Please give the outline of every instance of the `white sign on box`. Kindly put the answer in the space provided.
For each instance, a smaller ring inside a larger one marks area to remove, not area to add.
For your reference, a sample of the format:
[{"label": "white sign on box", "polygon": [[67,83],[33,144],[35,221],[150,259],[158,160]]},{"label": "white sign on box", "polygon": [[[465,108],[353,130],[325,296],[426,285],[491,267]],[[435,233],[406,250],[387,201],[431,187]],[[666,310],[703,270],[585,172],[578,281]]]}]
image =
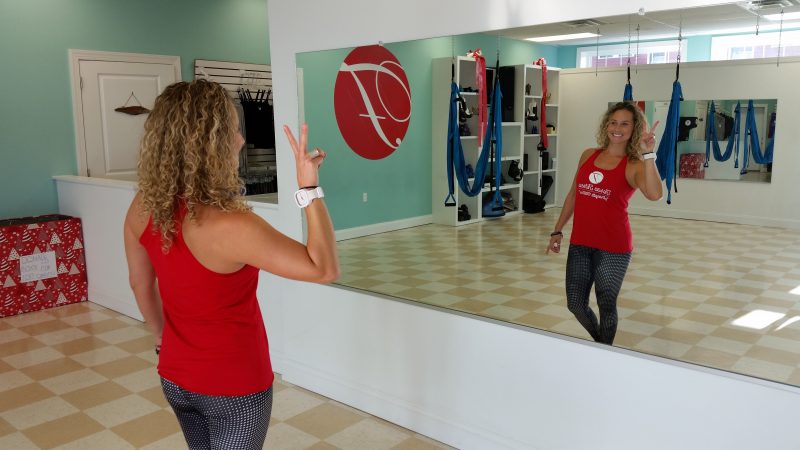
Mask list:
[{"label": "white sign on box", "polygon": [[20,269],[21,283],[57,277],[55,251],[46,252],[23,256],[20,257]]}]

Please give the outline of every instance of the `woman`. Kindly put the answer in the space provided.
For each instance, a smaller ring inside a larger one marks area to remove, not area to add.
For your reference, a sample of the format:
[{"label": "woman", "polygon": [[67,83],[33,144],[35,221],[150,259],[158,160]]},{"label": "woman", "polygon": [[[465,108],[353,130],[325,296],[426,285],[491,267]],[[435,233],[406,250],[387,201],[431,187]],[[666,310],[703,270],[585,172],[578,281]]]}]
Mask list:
[{"label": "woman", "polygon": [[[662,188],[655,162],[655,132],[658,122],[648,131],[645,115],[633,102],[621,102],[610,107],[603,116],[597,135],[598,148],[587,149],[581,156],[571,189],[566,199],[545,253],[560,251],[564,226],[574,214],[574,218],[566,269],[566,290],[569,309],[595,341],[611,345],[615,337],[618,320],[616,302],[633,250],[632,237],[627,210],[629,200],[638,188],[648,200],[656,201],[662,198]],[[599,321],[589,304],[589,294],[594,283],[599,311]]]},{"label": "woman", "polygon": [[[139,189],[129,209],[123,229],[131,285],[139,308],[155,339],[159,359],[158,368],[165,396],[174,410],[190,449],[262,449],[271,415],[273,375],[264,325],[256,296],[259,269],[296,280],[329,283],[339,275],[333,228],[323,201],[319,198],[307,205],[308,242],[306,246],[281,234],[249,209],[242,195],[243,186],[238,176],[239,151],[244,144],[235,108],[223,88],[215,83],[200,80],[169,85],[158,98],[145,124],[139,159]],[[306,152],[307,127],[302,127],[298,143],[287,127],[283,127],[294,153],[298,185],[310,189],[318,186],[318,169],[327,154],[318,149],[311,153]]]}]

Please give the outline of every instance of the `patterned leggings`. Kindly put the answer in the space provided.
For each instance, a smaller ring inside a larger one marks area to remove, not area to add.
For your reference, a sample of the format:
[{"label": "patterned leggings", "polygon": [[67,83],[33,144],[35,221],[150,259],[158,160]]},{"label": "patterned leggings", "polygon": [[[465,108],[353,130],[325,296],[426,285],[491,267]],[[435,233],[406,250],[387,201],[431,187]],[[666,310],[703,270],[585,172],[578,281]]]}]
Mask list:
[{"label": "patterned leggings", "polygon": [[[566,288],[568,308],[595,341],[611,345],[615,337],[618,321],[616,301],[631,258],[631,253],[613,253],[589,247],[577,245],[570,245],[568,255],[566,271]],[[593,310],[589,306],[589,300],[592,285],[594,283],[600,318],[599,322]]]},{"label": "patterned leggings", "polygon": [[262,450],[271,416],[272,400],[272,388],[257,393],[241,396],[210,396],[190,392],[161,377],[162,388],[168,402],[172,407],[177,417],[190,450],[226,450],[230,449],[243,450]]}]

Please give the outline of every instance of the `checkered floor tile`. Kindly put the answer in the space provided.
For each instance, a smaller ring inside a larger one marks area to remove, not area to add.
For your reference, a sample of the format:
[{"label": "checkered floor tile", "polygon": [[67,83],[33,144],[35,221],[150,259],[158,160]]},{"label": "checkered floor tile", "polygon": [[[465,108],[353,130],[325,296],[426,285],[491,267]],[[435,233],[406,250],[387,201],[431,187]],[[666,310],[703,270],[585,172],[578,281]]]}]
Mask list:
[{"label": "checkered floor tile", "polygon": [[[80,303],[72,305],[0,319],[0,449],[96,449],[100,450],[145,449],[180,449],[186,446],[173,412],[164,400],[155,368],[156,357],[153,351],[153,341],[142,323],[91,303]],[[265,449],[308,449],[421,450],[451,448],[400,427],[282,381],[278,378],[274,386],[273,413]]]},{"label": "checkered floor tile", "polygon": [[[800,235],[797,231],[754,226],[631,215],[635,251],[618,302],[620,321],[615,344],[626,348],[800,386]],[[427,225],[338,242],[343,274],[339,284],[582,338],[589,337],[567,309],[564,290],[566,253],[545,255],[544,250],[560,209],[551,209],[539,214],[525,214],[458,227]],[[568,240],[570,227],[563,230]]]}]

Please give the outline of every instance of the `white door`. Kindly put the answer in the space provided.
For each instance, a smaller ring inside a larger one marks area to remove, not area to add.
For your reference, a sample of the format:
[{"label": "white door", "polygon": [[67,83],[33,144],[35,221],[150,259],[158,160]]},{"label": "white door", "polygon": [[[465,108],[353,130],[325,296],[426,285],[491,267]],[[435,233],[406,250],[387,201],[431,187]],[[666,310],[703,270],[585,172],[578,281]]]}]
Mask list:
[{"label": "white door", "polygon": [[152,111],[155,99],[168,85],[176,81],[175,67],[171,64],[81,60],[79,66],[81,85],[81,107],[83,115],[83,134],[85,145],[85,158],[88,176],[136,179],[136,167],[139,143],[142,135],[147,113],[136,115],[115,111],[116,108],[127,106],[142,106]]},{"label": "white door", "polygon": [[706,136],[707,118],[709,106],[709,101],[696,101],[696,106],[697,126],[692,132],[694,133],[692,140],[699,141],[706,141]]}]

